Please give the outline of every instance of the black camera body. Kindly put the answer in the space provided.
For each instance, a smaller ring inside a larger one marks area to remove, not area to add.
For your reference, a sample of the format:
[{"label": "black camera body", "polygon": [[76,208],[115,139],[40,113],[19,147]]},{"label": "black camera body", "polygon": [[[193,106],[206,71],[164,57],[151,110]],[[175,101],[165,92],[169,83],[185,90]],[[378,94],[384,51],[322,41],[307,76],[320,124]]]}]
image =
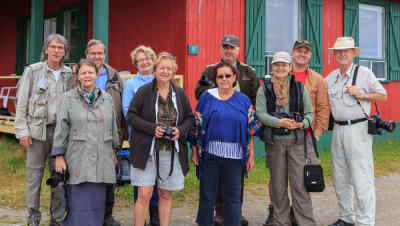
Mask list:
[{"label": "black camera body", "polygon": [[[284,118],[293,119],[297,122],[303,122],[303,118],[301,114],[296,112],[284,113],[286,112],[272,112],[271,115],[280,119]],[[273,134],[276,135],[290,135],[291,132],[292,131],[286,128],[273,128]]]},{"label": "black camera body", "polygon": [[161,128],[165,131],[162,138],[163,139],[170,141],[171,141],[171,140],[173,136],[173,132],[174,134],[175,130],[168,126],[169,127],[163,127]]},{"label": "black camera body", "polygon": [[293,119],[297,122],[303,122],[303,120],[304,120],[302,115],[300,113],[296,112],[292,112],[290,113],[289,114],[291,119]]},{"label": "black camera body", "polygon": [[213,82],[210,80],[209,80],[207,76],[203,75],[203,77],[202,75],[199,81],[199,84],[203,86],[215,86],[214,82]]},{"label": "black camera body", "polygon": [[53,188],[57,187],[58,185],[61,181],[65,183],[69,178],[69,173],[66,169],[63,173],[64,174],[59,173],[54,170],[51,171],[51,176],[50,178],[46,180],[46,184]]},{"label": "black camera body", "polygon": [[377,135],[382,135],[382,131],[385,130],[389,132],[393,132],[395,128],[395,123],[392,121],[386,121],[381,119],[380,115],[376,114],[374,115],[372,115],[370,119],[368,121],[368,133],[374,135],[379,134]]}]

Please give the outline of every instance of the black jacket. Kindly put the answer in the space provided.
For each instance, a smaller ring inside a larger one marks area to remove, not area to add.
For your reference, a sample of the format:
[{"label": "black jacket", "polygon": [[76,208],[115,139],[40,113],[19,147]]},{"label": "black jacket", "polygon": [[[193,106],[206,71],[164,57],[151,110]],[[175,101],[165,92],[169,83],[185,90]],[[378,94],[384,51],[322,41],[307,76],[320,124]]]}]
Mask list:
[{"label": "black jacket", "polygon": [[[153,81],[140,87],[130,103],[127,114],[127,123],[132,127],[130,139],[130,148],[131,162],[134,167],[144,170],[150,154],[151,146],[157,125],[156,122],[156,113],[155,108],[157,97],[157,80],[153,78]],[[176,93],[177,109],[179,115],[177,125],[176,127],[180,130],[180,138],[178,139],[179,147],[179,158],[182,169],[184,175],[186,175],[189,170],[188,157],[188,151],[186,141],[186,135],[194,123],[195,119],[187,96],[183,89],[173,84],[171,84]]]}]

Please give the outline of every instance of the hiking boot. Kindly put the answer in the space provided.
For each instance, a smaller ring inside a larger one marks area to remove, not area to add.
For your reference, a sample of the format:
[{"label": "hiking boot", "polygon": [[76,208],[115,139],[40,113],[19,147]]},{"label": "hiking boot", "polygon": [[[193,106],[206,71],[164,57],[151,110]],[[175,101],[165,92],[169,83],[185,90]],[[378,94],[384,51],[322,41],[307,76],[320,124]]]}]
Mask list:
[{"label": "hiking boot", "polygon": [[330,226],[353,226],[356,224],[352,223],[349,223],[343,220],[339,219],[334,223],[329,225]]},{"label": "hiking boot", "polygon": [[273,210],[273,205],[271,204],[269,204],[269,206],[268,210],[269,214],[264,224],[262,225],[265,226],[276,226],[274,225]]},{"label": "hiking boot", "polygon": [[50,221],[49,225],[52,226],[61,226],[62,222],[62,220],[58,218],[51,218]]},{"label": "hiking boot", "polygon": [[294,207],[290,206],[290,215],[291,225],[294,226],[298,226],[297,220],[295,218],[293,208]]},{"label": "hiking boot", "polygon": [[214,216],[214,222],[213,220],[214,226],[223,226],[224,222],[224,217],[222,216]]},{"label": "hiking boot", "polygon": [[154,207],[149,209],[150,221],[150,225],[153,226],[159,226],[160,224],[159,216],[158,207]]},{"label": "hiking boot", "polygon": [[27,221],[27,226],[40,226],[40,225],[39,221]]},{"label": "hiking boot", "polygon": [[241,224],[242,226],[246,226],[249,225],[249,221],[242,215],[241,216]]},{"label": "hiking boot", "polygon": [[112,215],[110,215],[104,219],[103,226],[121,226],[117,221],[116,222]]}]

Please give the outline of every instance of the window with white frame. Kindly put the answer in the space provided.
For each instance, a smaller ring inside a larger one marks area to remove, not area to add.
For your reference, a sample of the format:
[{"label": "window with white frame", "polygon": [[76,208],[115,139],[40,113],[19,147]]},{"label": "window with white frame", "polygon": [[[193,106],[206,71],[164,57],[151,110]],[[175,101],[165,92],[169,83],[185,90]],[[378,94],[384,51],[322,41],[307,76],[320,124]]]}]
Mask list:
[{"label": "window with white frame", "polygon": [[387,76],[387,66],[385,48],[386,39],[385,20],[385,11],[384,7],[364,4],[359,4],[359,45],[361,49],[361,52],[359,60],[359,64],[367,67],[371,69],[374,73],[377,78],[381,80],[386,80]]},{"label": "window with white frame", "polygon": [[282,51],[291,52],[293,44],[299,38],[300,34],[300,26],[301,28],[300,19],[300,0],[266,0],[266,39],[265,46],[266,58],[265,56],[266,64],[266,69],[265,76],[268,78],[272,71],[271,64],[272,59],[275,52]]}]

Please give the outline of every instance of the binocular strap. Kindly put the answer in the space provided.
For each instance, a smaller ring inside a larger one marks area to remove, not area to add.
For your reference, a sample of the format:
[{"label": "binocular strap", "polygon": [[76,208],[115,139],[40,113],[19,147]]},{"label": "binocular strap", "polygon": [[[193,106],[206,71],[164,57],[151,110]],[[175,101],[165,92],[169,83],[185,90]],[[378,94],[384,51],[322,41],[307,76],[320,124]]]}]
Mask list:
[{"label": "binocular strap", "polygon": [[[163,180],[160,175],[159,170],[159,155],[160,149],[158,144],[156,142],[155,146],[156,158],[157,176],[162,182]],[[174,161],[175,142],[173,141],[170,143],[172,144],[171,155],[171,164],[170,171],[168,176],[171,176],[173,171]]]}]

